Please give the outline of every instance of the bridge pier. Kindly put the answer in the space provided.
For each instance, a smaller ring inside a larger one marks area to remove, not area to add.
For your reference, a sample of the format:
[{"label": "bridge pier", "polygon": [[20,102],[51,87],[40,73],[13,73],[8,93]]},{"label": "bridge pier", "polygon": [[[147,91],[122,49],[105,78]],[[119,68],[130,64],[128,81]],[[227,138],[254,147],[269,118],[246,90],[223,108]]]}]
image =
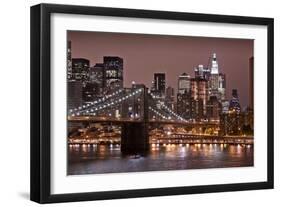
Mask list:
[{"label": "bridge pier", "polygon": [[146,85],[141,85],[137,87],[142,89],[143,90],[142,97],[142,115],[142,120],[139,122],[127,122],[122,124],[121,139],[121,152],[124,154],[145,154],[149,149],[149,134],[148,127],[149,123],[148,94],[148,89],[144,86]]},{"label": "bridge pier", "polygon": [[144,122],[139,122],[141,123],[123,123],[122,127],[121,138],[121,152],[124,154],[142,154],[146,153],[149,149],[149,141],[148,128],[148,124]]}]

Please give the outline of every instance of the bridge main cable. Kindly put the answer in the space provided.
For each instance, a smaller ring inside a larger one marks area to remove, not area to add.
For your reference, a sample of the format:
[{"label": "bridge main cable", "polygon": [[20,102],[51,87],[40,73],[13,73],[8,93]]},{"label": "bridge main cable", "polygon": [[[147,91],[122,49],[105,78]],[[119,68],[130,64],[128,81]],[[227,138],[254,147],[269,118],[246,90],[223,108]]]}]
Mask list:
[{"label": "bridge main cable", "polygon": [[86,109],[90,107],[101,103],[107,100],[116,96],[121,93],[124,89],[120,89],[116,91],[111,94],[104,96],[106,97],[101,98],[96,101],[92,102],[93,103],[84,104],[73,109],[70,109],[69,112],[72,113],[77,111]]},{"label": "bridge main cable", "polygon": [[158,102],[161,106],[162,107],[166,110],[167,110],[169,114],[175,117],[177,117],[175,118],[181,121],[186,122],[188,121],[182,117],[181,116],[177,114],[173,111],[167,106],[162,102],[158,100],[156,100],[157,97],[150,92],[149,92],[152,98]]},{"label": "bridge main cable", "polygon": [[[128,94],[118,98],[118,97],[113,100],[111,100],[108,98],[104,98],[102,99],[104,102],[101,102],[100,100],[97,102],[92,102],[97,104],[92,104],[82,105],[85,107],[78,107],[78,111],[77,109],[74,113],[72,110],[71,115],[72,116],[78,115],[77,116],[81,115],[81,113],[86,112],[87,114],[91,112],[97,112],[100,110],[102,110],[111,106],[113,106],[116,104],[118,104],[138,94],[142,91],[142,89],[138,89]],[[121,92],[110,95],[110,98],[117,96],[116,95],[120,93]],[[107,101],[108,101],[110,100],[110,103],[104,103]],[[98,104],[100,104],[103,106],[98,106]],[[122,90],[121,88],[119,91]]]}]

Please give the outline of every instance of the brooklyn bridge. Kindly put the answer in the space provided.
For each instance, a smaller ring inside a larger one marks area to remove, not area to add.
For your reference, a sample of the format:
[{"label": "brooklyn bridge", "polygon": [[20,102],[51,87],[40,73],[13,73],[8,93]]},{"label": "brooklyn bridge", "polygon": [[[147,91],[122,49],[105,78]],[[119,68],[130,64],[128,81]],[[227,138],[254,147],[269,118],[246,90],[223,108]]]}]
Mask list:
[{"label": "brooklyn bridge", "polygon": [[[79,125],[85,128],[97,123],[102,124],[115,125],[121,127],[121,133],[119,137],[107,138],[103,139],[104,142],[109,143],[116,142],[121,143],[121,153],[135,153],[149,151],[149,144],[209,144],[253,144],[253,136],[221,136],[215,133],[206,134],[201,132],[207,129],[218,131],[219,127],[219,122],[187,120],[173,110],[162,101],[154,94],[149,91],[145,85],[140,84],[131,86],[133,88],[125,88],[119,89],[92,102],[88,102],[83,104],[78,107],[68,110],[68,125],[69,130],[73,126]],[[171,134],[151,133],[162,126],[166,126],[181,127],[193,133],[169,133]],[[76,141],[76,144],[90,144],[94,141],[87,139],[82,141]]]}]

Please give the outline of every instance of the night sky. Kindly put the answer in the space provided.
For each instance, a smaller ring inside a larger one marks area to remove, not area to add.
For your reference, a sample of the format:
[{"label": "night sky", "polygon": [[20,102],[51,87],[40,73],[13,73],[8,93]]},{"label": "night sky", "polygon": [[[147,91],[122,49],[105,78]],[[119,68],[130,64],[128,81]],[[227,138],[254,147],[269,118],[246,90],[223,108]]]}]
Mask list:
[{"label": "night sky", "polygon": [[204,37],[195,37],[181,36],[159,35],[137,34],[117,33],[95,32],[68,31],[68,40],[70,40],[72,45],[72,58],[84,58],[89,59],[91,66],[103,62],[103,56],[118,56],[124,59],[124,81],[125,87],[130,87],[132,81],[139,83],[143,83],[150,88],[153,77],[153,73],[160,72],[166,73],[166,86],[172,86],[177,92],[177,82],[178,76],[185,72],[194,78],[194,68],[200,64],[207,66],[211,54],[216,52],[219,66],[219,72],[226,74],[226,82],[227,98],[231,99],[231,91],[233,88],[238,89],[238,92],[241,106],[244,107],[248,105],[249,101],[248,95],[249,91],[249,58],[253,56],[253,40],[245,39],[212,38]]}]

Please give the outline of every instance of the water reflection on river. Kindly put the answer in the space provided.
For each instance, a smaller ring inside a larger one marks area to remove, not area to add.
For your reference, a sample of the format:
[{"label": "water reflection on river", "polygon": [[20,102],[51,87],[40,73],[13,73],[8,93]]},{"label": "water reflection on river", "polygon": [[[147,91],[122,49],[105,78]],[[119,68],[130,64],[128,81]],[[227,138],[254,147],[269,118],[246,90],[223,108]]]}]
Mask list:
[{"label": "water reflection on river", "polygon": [[122,156],[120,149],[120,145],[88,145],[69,145],[68,164],[68,174],[71,175],[87,174],[102,173],[129,172],[152,171],[170,170],[189,169],[215,168],[228,167],[238,167],[253,166],[253,145],[237,145],[215,144],[174,145],[151,145],[149,152],[146,156]]}]

